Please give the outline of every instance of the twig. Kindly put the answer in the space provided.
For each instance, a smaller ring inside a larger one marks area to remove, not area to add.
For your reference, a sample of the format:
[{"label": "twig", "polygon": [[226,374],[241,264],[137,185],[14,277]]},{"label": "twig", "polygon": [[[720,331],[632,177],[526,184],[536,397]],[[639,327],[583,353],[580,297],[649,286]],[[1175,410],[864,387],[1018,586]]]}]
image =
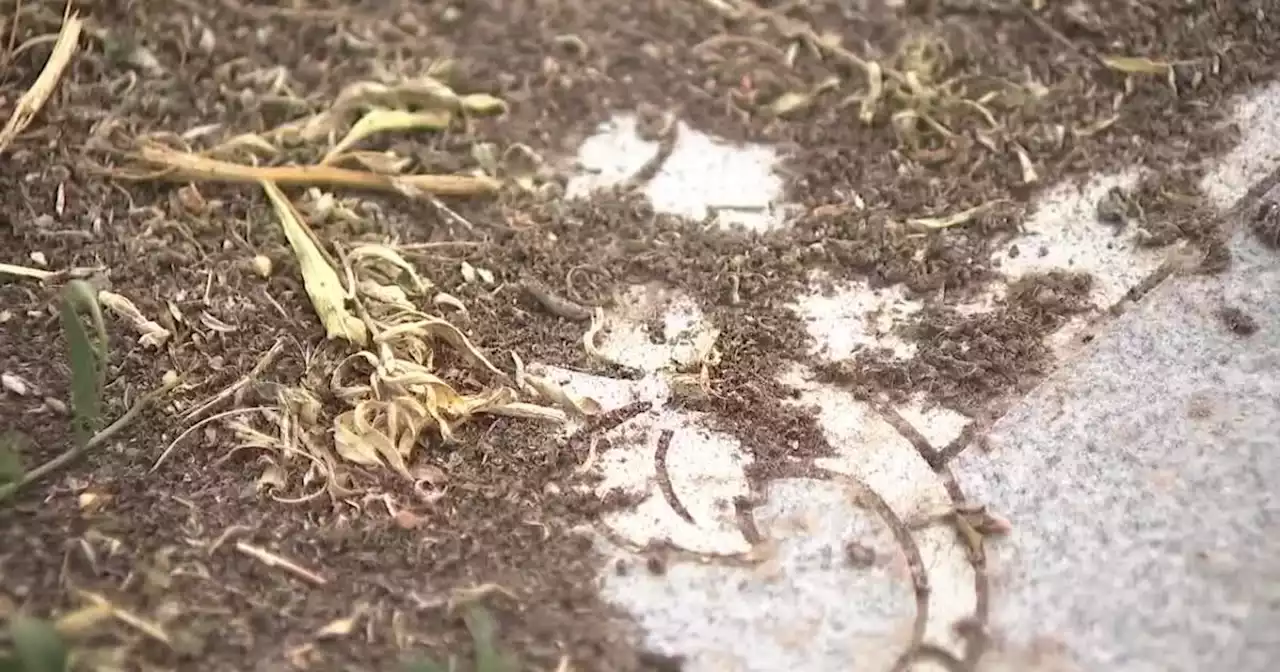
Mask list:
[{"label": "twig", "polygon": [[242,541],[236,541],[235,549],[243,554],[261,562],[269,567],[282,569],[310,583],[320,586],[327,584],[327,579],[287,559]]},{"label": "twig", "polygon": [[190,426],[175,438],[165,449],[153,464],[147,473],[152,473],[160,467],[162,463],[168,459],[181,441],[196,430],[214,421],[231,416],[270,410],[269,407],[253,407],[232,409],[206,418]]},{"label": "twig", "polygon": [[501,186],[501,182],[490,177],[427,174],[394,176],[371,172],[320,165],[288,166],[254,166],[208,158],[159,146],[140,148],[137,157],[144,162],[159,165],[160,169],[148,173],[108,170],[107,174],[118,179],[136,181],[152,180],[197,181],[246,184],[268,182],[286,186],[339,186],[399,193],[413,197],[422,192],[437,195],[474,195],[496,192]]},{"label": "twig", "polygon": [[207,554],[212,554],[232,537],[238,534],[252,531],[252,528],[242,525],[233,525],[219,535],[205,550]]},{"label": "twig", "polygon": [[444,214],[448,218],[461,225],[469,231],[474,231],[475,227],[471,222],[449,207],[439,199],[433,196],[428,196],[428,201],[440,212]]},{"label": "twig", "polygon": [[555,316],[578,322],[590,320],[593,314],[593,310],[557,295],[545,286],[535,280],[526,280],[520,284],[522,289],[540,305],[546,310]]},{"label": "twig", "polygon": [[86,278],[105,269],[105,267],[76,267],[53,271],[12,264],[0,263],[0,275],[10,275],[35,279],[46,282],[59,280],[63,278],[72,278],[79,279]]},{"label": "twig", "polygon": [[263,374],[273,363],[283,350],[286,340],[281,336],[273,345],[259,360],[250,371],[229,386],[186,414],[184,421],[193,422],[201,420],[205,414],[233,397],[241,390]]},{"label": "twig", "polygon": [[74,446],[56,457],[24,474],[21,481],[0,486],[0,503],[11,497],[22,488],[70,464],[87,453],[108,441],[134,421],[149,407],[155,404],[183,381],[180,377],[141,397],[120,417],[108,426],[95,434],[82,445]]},{"label": "twig", "polygon": [[78,594],[96,607],[108,609],[113,617],[132,628],[172,649],[174,644],[168,634],[159,626],[113,604],[104,597],[94,592],[83,590],[77,590]]},{"label": "twig", "polygon": [[634,173],[619,185],[619,189],[623,192],[633,191],[643,186],[653,179],[662,169],[674,151],[679,135],[679,123],[675,118],[674,114],[667,112],[663,121],[663,126],[658,133],[659,137],[657,151]]},{"label": "twig", "polygon": [[54,275],[55,272],[46,270],[13,264],[4,263],[0,263],[0,275],[7,275],[35,279],[43,281]]},{"label": "twig", "polygon": [[8,63],[13,56],[14,49],[21,22],[21,17],[23,6],[23,0],[15,0],[15,6],[13,14],[13,24],[10,31],[5,56],[5,63]]},{"label": "twig", "polygon": [[4,152],[15,137],[26,129],[45,104],[55,88],[77,47],[83,24],[77,13],[71,11],[71,2],[67,3],[63,24],[51,54],[33,85],[19,98],[7,123],[0,131],[0,153]]}]

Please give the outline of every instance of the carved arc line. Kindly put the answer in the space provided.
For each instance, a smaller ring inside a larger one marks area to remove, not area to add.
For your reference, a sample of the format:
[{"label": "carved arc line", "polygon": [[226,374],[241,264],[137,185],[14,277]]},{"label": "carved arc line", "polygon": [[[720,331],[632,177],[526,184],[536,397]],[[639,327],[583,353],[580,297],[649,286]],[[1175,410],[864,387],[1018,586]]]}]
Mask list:
[{"label": "carved arc line", "polygon": [[691,525],[697,525],[688,509],[679,498],[673,487],[667,465],[667,457],[674,435],[674,431],[668,427],[660,431],[654,458],[655,475],[660,490],[669,506],[678,516]]},{"label": "carved arc line", "polygon": [[[970,422],[961,431],[960,435],[947,446],[940,450],[933,447],[927,438],[887,403],[871,403],[871,408],[898,432],[941,479],[953,506],[957,508],[969,502],[947,463],[985,429],[981,421]],[[986,631],[989,616],[990,596],[990,583],[987,570],[986,555],[985,551],[971,552],[967,553],[974,576],[974,618],[977,622],[980,633]],[[966,669],[973,669],[983,652],[983,644],[972,637],[965,637],[966,643],[963,661],[959,664]],[[941,658],[945,652],[930,645],[924,645],[921,640],[910,654],[909,662],[922,656]]]},{"label": "carved arc line", "polygon": [[905,522],[899,518],[882,497],[856,477],[809,464],[792,466],[777,473],[768,480],[778,480],[782,478],[805,478],[815,480],[824,480],[841,484],[851,491],[856,501],[875,511],[890,530],[907,560],[912,579],[916,603],[916,614],[913,622],[911,642],[906,651],[900,654],[889,672],[905,672],[923,642],[929,611],[928,598],[931,589],[921,553]]}]

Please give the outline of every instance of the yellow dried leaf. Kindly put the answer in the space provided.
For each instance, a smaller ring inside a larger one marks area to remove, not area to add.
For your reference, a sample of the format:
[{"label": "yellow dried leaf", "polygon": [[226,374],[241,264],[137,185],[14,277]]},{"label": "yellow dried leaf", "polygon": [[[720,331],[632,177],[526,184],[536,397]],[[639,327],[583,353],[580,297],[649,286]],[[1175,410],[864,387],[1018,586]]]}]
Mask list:
[{"label": "yellow dried leaf", "polygon": [[859,120],[865,124],[871,124],[874,120],[875,114],[884,90],[884,81],[883,70],[879,63],[872,61],[867,63],[865,70],[868,82],[868,91],[860,103]]},{"label": "yellow dried leaf", "polygon": [[601,405],[595,400],[588,397],[582,397],[571,394],[561,386],[546,378],[534,375],[525,374],[523,381],[535,390],[538,395],[575,416],[580,417],[597,414],[602,411]]},{"label": "yellow dried leaf", "polygon": [[98,293],[98,299],[100,304],[116,315],[129,321],[133,327],[140,335],[139,342],[145,347],[157,348],[164,344],[171,336],[170,332],[157,323],[147,318],[127,297],[103,290]]},{"label": "yellow dried leaf", "polygon": [[411,282],[410,289],[414,294],[423,294],[431,287],[431,283],[427,282],[420,276],[415,268],[396,251],[386,246],[377,244],[368,244],[358,246],[351,250],[349,255],[353,263],[369,260],[378,260],[397,268],[405,274]]},{"label": "yellow dried leaf", "polygon": [[410,158],[399,156],[392,152],[360,151],[347,151],[328,158],[330,165],[340,165],[346,162],[351,162],[368,171],[386,175],[401,175],[414,161]]},{"label": "yellow dried leaf", "polygon": [[441,292],[434,296],[433,303],[438,306],[447,306],[455,309],[466,314],[467,310],[465,304],[459,298],[447,293]]},{"label": "yellow dried leaf", "polygon": [[388,436],[374,427],[372,415],[376,414],[382,402],[365,402],[352,409],[341,414],[334,419],[335,437],[335,448],[340,457],[354,463],[374,467],[384,466],[388,457],[394,463],[390,466],[403,468],[403,474],[409,475],[402,459],[395,459],[398,454],[396,446]]},{"label": "yellow dried leaf", "polygon": [[226,427],[231,430],[235,438],[235,445],[240,448],[253,448],[277,452],[283,448],[282,442],[276,437],[264,433],[239,420],[232,420],[226,423]]},{"label": "yellow dried leaf", "polygon": [[1163,75],[1168,73],[1172,66],[1169,62],[1150,59],[1142,57],[1114,56],[1103,56],[1099,58],[1107,68],[1128,74],[1142,74]]},{"label": "yellow dried leaf", "polygon": [[441,406],[450,416],[462,420],[481,413],[490,413],[494,409],[514,402],[516,398],[515,390],[505,387],[498,387],[478,394],[464,396],[458,395],[451,388],[447,388],[447,392],[450,396]]},{"label": "yellow dried leaf", "polygon": [[452,399],[455,394],[445,381],[422,365],[408,361],[394,359],[385,363],[382,372],[377,376],[382,383],[410,388],[423,387],[427,389],[437,388],[448,389],[444,393],[447,399]]},{"label": "yellow dried leaf", "polygon": [[185,142],[190,143],[202,138],[209,136],[217,132],[223,128],[223,124],[219,123],[210,123],[208,124],[198,125],[187,130],[179,135]]},{"label": "yellow dried leaf", "polygon": [[411,111],[396,109],[375,108],[364,114],[350,129],[347,134],[323,159],[322,164],[331,163],[337,156],[362,140],[375,134],[392,131],[435,130],[443,130],[448,128],[452,115],[448,110],[438,109]]},{"label": "yellow dried leaf", "polygon": [[1029,154],[1022,146],[1015,144],[1014,149],[1018,159],[1024,184],[1032,184],[1039,181],[1039,175]]},{"label": "yellow dried leaf", "polygon": [[368,340],[368,332],[363,322],[348,311],[345,304],[346,296],[337,272],[324,255],[298,212],[274,183],[263,180],[261,184],[274,206],[288,240],[299,262],[306,290],[318,315],[325,326],[328,338],[344,338],[356,345],[365,345]]},{"label": "yellow dried leaf", "polygon": [[354,632],[356,626],[363,614],[363,609],[358,609],[355,614],[349,617],[335,620],[327,624],[317,631],[316,636],[317,639],[328,639],[348,636]]},{"label": "yellow dried leaf", "polygon": [[992,202],[979,205],[945,217],[919,218],[908,220],[909,224],[931,229],[944,229],[967,223],[973,219],[982,212],[997,202]]},{"label": "yellow dried leaf", "polygon": [[404,307],[408,309],[414,309],[415,305],[410,301],[406,292],[400,286],[386,285],[367,279],[357,281],[357,289],[360,295],[380,303]]},{"label": "yellow dried leaf", "polygon": [[328,114],[340,116],[352,110],[372,107],[396,109],[416,108],[421,109],[456,109],[458,102],[458,96],[449,86],[438,79],[429,75],[395,83],[391,85],[370,81],[357,82],[347,86],[337,97]]},{"label": "yellow dried leaf", "polygon": [[544,421],[564,424],[568,422],[568,418],[564,411],[557,409],[524,402],[512,402],[486,410],[489,414]]},{"label": "yellow dried leaf", "polygon": [[433,375],[427,373],[421,378],[428,379],[426,384],[413,385],[416,381],[410,379],[384,380],[395,397],[388,401],[370,400],[359,401],[353,409],[335,418],[335,443],[340,456],[350,461],[371,466],[387,465],[399,474],[409,479],[415,478],[406,465],[422,433],[430,427],[437,427],[445,440],[452,440],[452,432],[444,414],[465,418],[473,407],[480,407],[505,399],[500,395],[462,397]]},{"label": "yellow dried leaf", "polygon": [[461,97],[460,102],[462,108],[467,114],[487,116],[504,113],[508,108],[506,102],[499,98],[486,94],[469,94]]},{"label": "yellow dried leaf", "polygon": [[813,97],[810,93],[794,92],[789,92],[783,94],[772,102],[768,108],[769,112],[774,116],[783,117],[793,114],[808,108],[813,101]]},{"label": "yellow dried leaf", "polygon": [[82,637],[98,629],[100,625],[114,617],[114,612],[108,604],[92,604],[59,617],[54,626],[60,635],[73,639]]},{"label": "yellow dried leaf", "polygon": [[240,150],[246,151],[252,154],[258,154],[268,157],[274,157],[280,153],[280,149],[262,136],[255,134],[250,133],[234,136],[204,153],[209,156],[224,156]]},{"label": "yellow dried leaf", "polygon": [[525,370],[525,366],[522,359],[517,352],[511,350],[511,355],[515,372],[515,379],[517,386],[523,391],[532,391],[532,387],[526,390],[526,386],[523,384],[526,376]]},{"label": "yellow dried leaf", "polygon": [[376,342],[383,343],[396,338],[407,332],[417,331],[443,340],[455,349],[463,353],[472,363],[479,364],[491,373],[501,378],[506,378],[506,374],[493,365],[470,341],[459,329],[447,321],[439,318],[423,315],[421,320],[388,328],[377,336]]}]

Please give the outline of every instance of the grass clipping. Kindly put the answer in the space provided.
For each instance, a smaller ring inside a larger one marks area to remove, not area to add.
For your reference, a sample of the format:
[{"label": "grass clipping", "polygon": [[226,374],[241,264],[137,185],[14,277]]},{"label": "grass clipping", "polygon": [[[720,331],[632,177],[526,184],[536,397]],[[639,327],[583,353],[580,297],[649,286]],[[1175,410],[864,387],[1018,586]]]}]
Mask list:
[{"label": "grass clipping", "polygon": [[[444,319],[421,311],[414,301],[432,288],[396,250],[380,244],[361,244],[348,251],[339,250],[339,260],[328,254],[296,209],[274,183],[262,183],[300,263],[306,290],[330,338],[344,340],[359,348],[334,368],[328,386],[345,407],[332,421],[334,451],[340,460],[368,467],[386,467],[415,482],[424,476],[409,467],[413,450],[427,431],[436,431],[446,441],[452,441],[454,427],[481,413],[565,423],[572,414],[589,414],[599,406],[518,371],[516,380],[492,364],[457,327]],[[244,447],[268,448],[281,454],[304,453],[323,477],[329,491],[339,495],[351,493],[334,458],[320,441],[322,407],[315,395],[297,388],[282,391],[280,407],[271,412],[281,431],[274,437],[261,433],[242,421],[231,421]],[[478,393],[462,394],[436,372],[435,361],[442,346],[452,349],[469,367],[480,371],[493,384]],[[517,388],[532,391],[541,404],[521,400]],[[279,485],[284,475],[269,468],[269,479]]]},{"label": "grass clipping", "polygon": [[[504,182],[479,167],[465,174],[417,174],[408,172],[414,161],[391,152],[359,148],[379,137],[399,132],[438,131],[467,126],[478,118],[502,115],[507,109],[505,101],[484,93],[459,94],[434,75],[445,75],[453,65],[446,60],[426,75],[387,82],[361,81],[345,86],[328,108],[259,133],[245,133],[229,137],[204,150],[192,149],[192,141],[207,134],[208,127],[194,129],[185,134],[157,133],[135,139],[124,153],[128,160],[125,167],[99,169],[102,173],[123,181],[164,181],[254,184],[269,182],[284,186],[334,187],[400,194],[411,199],[427,199],[437,196],[476,196],[497,193]],[[319,155],[310,155],[313,148],[328,144],[328,149]],[[282,89],[272,95],[292,97]]]},{"label": "grass clipping", "polygon": [[0,155],[4,152],[13,140],[28,127],[52,94],[76,50],[83,27],[83,22],[68,3],[67,10],[62,27],[57,37],[51,54],[36,81],[18,100],[9,119],[0,131]]},{"label": "grass clipping", "polygon": [[[302,458],[310,464],[300,480],[307,492],[292,500],[272,495],[278,501],[298,503],[324,495],[343,498],[360,493],[352,466],[389,469],[412,481],[439,479],[439,471],[427,466],[411,467],[414,448],[430,431],[451,442],[456,427],[480,414],[503,415],[557,423],[600,411],[596,402],[575,397],[554,384],[525,372],[518,360],[514,377],[497,368],[449,320],[421,311],[433,286],[391,246],[361,242],[348,249],[336,240],[330,246],[321,241],[281,187],[331,187],[396,193],[411,199],[492,194],[502,188],[501,166],[480,166],[465,174],[414,174],[413,161],[392,151],[368,149],[383,135],[408,132],[437,132],[470,125],[475,118],[504,114],[506,102],[484,93],[458,94],[440,79],[451,67],[445,60],[420,77],[356,82],[345,87],[327,108],[266,131],[230,136],[201,151],[190,145],[210,132],[202,127],[181,135],[161,133],[134,140],[128,153],[132,166],[104,171],[120,180],[256,184],[265,191],[300,268],[307,294],[330,340],[349,342],[353,353],[327,365],[328,383],[276,388],[274,404],[219,413],[195,423],[220,421],[234,433],[236,450],[264,450],[267,463],[257,482],[263,489],[290,490],[293,463]],[[328,412],[313,389],[326,386],[343,408]],[[462,392],[443,377],[484,381],[482,390]],[[455,376],[459,362],[480,375]]]}]

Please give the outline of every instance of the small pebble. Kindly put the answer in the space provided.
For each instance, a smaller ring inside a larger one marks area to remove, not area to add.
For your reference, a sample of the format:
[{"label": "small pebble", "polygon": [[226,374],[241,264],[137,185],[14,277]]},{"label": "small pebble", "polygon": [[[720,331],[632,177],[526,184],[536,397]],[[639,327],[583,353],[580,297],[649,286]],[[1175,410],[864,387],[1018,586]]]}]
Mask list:
[{"label": "small pebble", "polygon": [[272,274],[273,266],[270,258],[263,255],[256,255],[252,261],[252,268],[260,277],[267,278]]}]

